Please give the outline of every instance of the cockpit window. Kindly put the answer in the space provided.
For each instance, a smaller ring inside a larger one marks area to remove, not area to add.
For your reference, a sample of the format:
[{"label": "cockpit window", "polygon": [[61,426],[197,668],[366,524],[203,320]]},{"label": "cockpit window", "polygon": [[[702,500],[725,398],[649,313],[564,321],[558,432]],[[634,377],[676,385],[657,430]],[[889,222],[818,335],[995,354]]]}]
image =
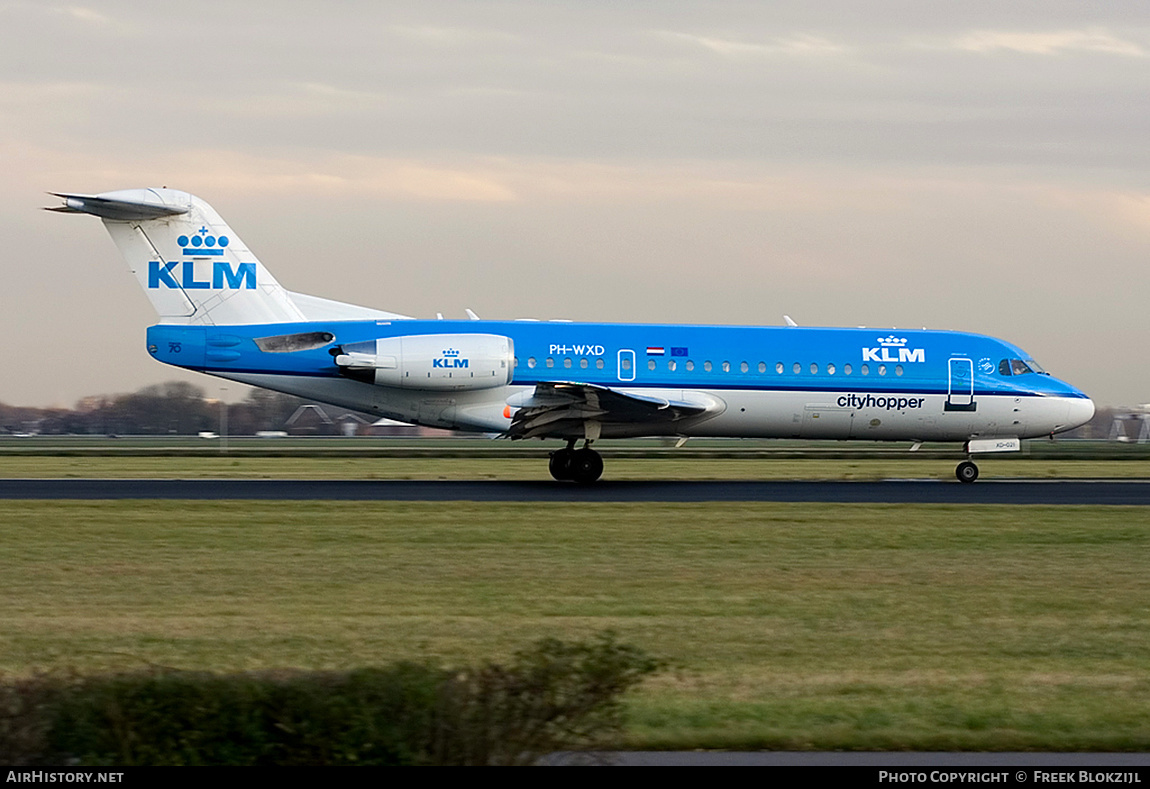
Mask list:
[{"label": "cockpit window", "polygon": [[998,373],[1003,376],[1019,375],[1033,373],[1046,374],[1044,369],[1040,366],[1032,359],[1028,359],[1024,361],[1020,359],[1004,359],[999,362]]}]

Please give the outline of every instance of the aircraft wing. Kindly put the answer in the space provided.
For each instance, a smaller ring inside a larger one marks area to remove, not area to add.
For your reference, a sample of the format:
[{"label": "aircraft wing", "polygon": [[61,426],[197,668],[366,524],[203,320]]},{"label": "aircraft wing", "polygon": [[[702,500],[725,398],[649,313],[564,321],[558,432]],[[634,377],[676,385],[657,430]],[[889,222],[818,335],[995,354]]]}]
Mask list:
[{"label": "aircraft wing", "polygon": [[515,439],[542,437],[597,438],[604,426],[648,425],[663,426],[700,417],[716,415],[725,409],[725,403],[704,393],[689,393],[689,400],[681,390],[672,390],[679,397],[669,398],[651,394],[640,394],[579,382],[545,382],[536,385],[535,389],[509,398],[507,405],[518,408],[505,435]]}]

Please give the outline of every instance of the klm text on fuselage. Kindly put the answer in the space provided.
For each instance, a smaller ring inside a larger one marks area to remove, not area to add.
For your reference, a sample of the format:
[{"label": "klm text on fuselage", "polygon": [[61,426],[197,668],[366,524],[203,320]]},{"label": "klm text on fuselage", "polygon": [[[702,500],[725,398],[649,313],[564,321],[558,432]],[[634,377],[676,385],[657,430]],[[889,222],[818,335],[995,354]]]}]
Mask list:
[{"label": "klm text on fuselage", "polygon": [[[879,348],[862,348],[862,358],[864,362],[906,363],[925,362],[925,350],[921,348],[915,349],[900,347],[896,349],[886,346]],[[897,355],[892,355],[891,350],[897,350]]]}]

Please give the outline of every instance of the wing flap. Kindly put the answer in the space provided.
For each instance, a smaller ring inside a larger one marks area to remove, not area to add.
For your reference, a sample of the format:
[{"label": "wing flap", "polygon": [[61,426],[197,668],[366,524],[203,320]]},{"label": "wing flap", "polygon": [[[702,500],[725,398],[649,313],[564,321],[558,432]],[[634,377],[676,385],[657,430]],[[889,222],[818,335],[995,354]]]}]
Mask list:
[{"label": "wing flap", "polygon": [[506,433],[513,439],[543,437],[583,437],[610,425],[625,426],[632,432],[636,426],[649,425],[653,432],[665,432],[666,426],[677,422],[716,415],[726,408],[718,398],[700,393],[691,393],[691,399],[658,397],[578,382],[547,382],[536,385],[535,389],[509,398],[508,405],[518,408]]}]

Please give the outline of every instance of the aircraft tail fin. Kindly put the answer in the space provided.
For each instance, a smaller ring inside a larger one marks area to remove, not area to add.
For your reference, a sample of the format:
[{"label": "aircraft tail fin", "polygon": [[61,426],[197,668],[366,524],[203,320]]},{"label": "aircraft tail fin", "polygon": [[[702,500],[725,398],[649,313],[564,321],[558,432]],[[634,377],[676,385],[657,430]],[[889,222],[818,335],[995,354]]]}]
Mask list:
[{"label": "aircraft tail fin", "polygon": [[101,218],[163,323],[192,324],[245,324],[305,321],[305,313],[209,204],[188,193],[162,188],[117,191],[95,195],[52,193],[65,202],[48,210],[96,215]]}]

